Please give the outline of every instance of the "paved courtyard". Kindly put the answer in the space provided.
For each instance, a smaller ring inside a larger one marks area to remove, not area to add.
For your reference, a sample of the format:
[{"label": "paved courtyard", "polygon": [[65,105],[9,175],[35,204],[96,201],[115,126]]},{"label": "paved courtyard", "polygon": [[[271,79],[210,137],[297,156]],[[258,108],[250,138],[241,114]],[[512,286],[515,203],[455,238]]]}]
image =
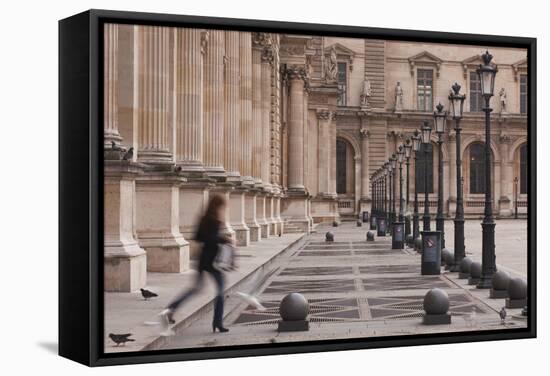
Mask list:
[{"label": "paved courtyard", "polygon": [[[197,320],[163,343],[162,348],[203,347],[312,340],[445,332],[515,328],[527,325],[524,320],[512,317],[519,314],[521,310],[508,310],[509,318],[503,326],[497,313],[504,304],[504,299],[488,299],[489,292],[467,285],[467,280],[459,280],[457,273],[443,273],[439,276],[420,276],[420,256],[411,250],[391,250],[390,237],[377,237],[374,243],[365,241],[366,226],[356,227],[355,222],[345,222],[337,228],[322,225],[317,227],[317,232],[307,236],[277,257],[271,266],[241,286],[239,291],[258,296],[267,309],[263,311],[257,310],[232,294],[228,295],[224,321],[230,332],[222,334],[211,332],[211,312],[206,312]],[[520,220],[499,220],[496,227],[497,263],[499,267],[519,276],[526,276],[526,262],[527,248],[526,221]],[[301,292],[310,302],[310,328],[309,332],[278,333],[276,329],[279,319],[278,308],[280,300],[289,292]],[[432,287],[443,288],[450,296],[452,320],[450,325],[426,326],[421,324],[423,314],[422,301],[424,294]],[[479,220],[466,221],[467,253],[476,260],[481,260],[481,228]],[[452,220],[446,223],[447,235],[447,247],[452,248]],[[323,236],[327,230],[335,234],[335,243],[326,243]]]}]

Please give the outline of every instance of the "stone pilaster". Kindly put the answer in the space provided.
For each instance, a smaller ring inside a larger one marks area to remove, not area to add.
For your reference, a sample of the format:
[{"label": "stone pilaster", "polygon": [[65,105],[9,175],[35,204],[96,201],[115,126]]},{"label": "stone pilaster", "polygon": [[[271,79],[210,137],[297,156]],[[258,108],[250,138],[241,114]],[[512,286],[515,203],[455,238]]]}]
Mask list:
[{"label": "stone pilaster", "polygon": [[243,183],[249,185],[253,184],[252,172],[253,154],[252,156],[253,140],[253,135],[254,129],[252,121],[252,40],[251,33],[247,32],[239,32],[240,43],[239,47],[240,85],[240,151],[241,155],[240,160],[240,171]]},{"label": "stone pilaster", "polygon": [[213,186],[209,179],[193,179],[189,181],[182,183],[179,190],[179,227],[180,231],[184,237],[189,243],[190,258],[197,259],[201,249],[201,244],[195,240],[196,233],[200,219],[205,212],[207,207],[209,196],[209,191]]},{"label": "stone pilaster", "polygon": [[246,222],[246,214],[245,210],[246,202],[246,192],[249,190],[245,188],[247,186],[238,186],[231,193],[229,199],[229,204],[228,206],[231,226],[235,234],[236,246],[248,246],[250,243],[250,230]]},{"label": "stone pilaster", "polygon": [[369,164],[369,139],[370,133],[368,130],[366,122],[367,120],[366,118],[362,118],[362,127],[359,132],[360,137],[361,141],[361,169],[360,173],[361,177],[361,187],[360,210],[360,214],[364,211],[371,211],[370,179],[369,172],[370,167]]},{"label": "stone pilaster", "polygon": [[137,72],[136,95],[135,95],[137,115],[134,119],[138,124],[138,161],[151,164],[173,164],[172,155],[169,150],[169,103],[170,99],[169,50],[169,28],[154,26],[138,26],[137,33]]},{"label": "stone pilaster", "polygon": [[273,59],[273,52],[271,46],[271,36],[265,38],[264,47],[262,51],[261,62],[261,119],[262,138],[261,159],[261,177],[264,189],[270,192],[271,188],[271,123],[270,119],[271,105],[271,74]]},{"label": "stone pilaster", "polygon": [[208,175],[215,178],[221,179],[225,178],[224,162],[225,130],[224,101],[224,66],[225,42],[224,31],[214,30],[210,30],[207,37],[208,41],[206,48],[204,64],[204,159],[205,169]]},{"label": "stone pilaster", "polygon": [[203,79],[202,56],[202,35],[200,30],[189,28],[176,29],[175,47],[176,57],[176,100],[175,104],[176,120],[176,146],[177,153],[176,160],[184,173],[204,173],[203,160]]},{"label": "stone pilaster", "polygon": [[318,179],[319,184],[318,189],[320,196],[330,196],[329,182],[330,176],[330,159],[329,161],[330,153],[330,132],[331,112],[326,109],[317,109],[318,126],[319,130],[318,135]]},{"label": "stone pilaster", "polygon": [[225,130],[224,165],[229,179],[233,181],[240,178],[241,155],[239,150],[240,144],[240,116],[241,112],[239,72],[240,66],[239,46],[240,42],[239,32],[233,31],[226,31],[225,35]]},{"label": "stone pilaster", "polygon": [[262,184],[262,158],[263,154],[262,101],[262,87],[261,74],[262,70],[261,65],[263,49],[264,33],[253,33],[252,36],[252,126],[252,174],[255,184]]}]

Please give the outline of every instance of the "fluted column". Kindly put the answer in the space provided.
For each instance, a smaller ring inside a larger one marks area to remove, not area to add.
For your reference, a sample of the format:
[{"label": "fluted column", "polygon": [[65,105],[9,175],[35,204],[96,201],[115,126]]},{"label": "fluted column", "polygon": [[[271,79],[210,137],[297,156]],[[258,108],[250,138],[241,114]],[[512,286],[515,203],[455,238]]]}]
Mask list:
[{"label": "fluted column", "polygon": [[239,32],[233,31],[225,31],[225,56],[226,60],[225,69],[225,144],[224,153],[225,151],[224,163],[229,178],[236,178],[240,176],[241,155],[239,150],[240,136],[240,116],[241,112],[239,72],[240,66],[239,46],[240,42]]},{"label": "fluted column", "polygon": [[253,33],[252,36],[252,175],[256,184],[262,184],[262,146],[263,138],[262,123],[262,93],[261,68],[262,52],[263,50],[261,33]]},{"label": "fluted column", "polygon": [[[329,189],[331,194],[335,196],[337,195],[336,184],[336,161],[337,157],[336,154],[337,148],[337,144],[336,142],[337,138],[336,121],[332,121],[330,128],[330,184]],[[333,120],[335,116],[333,113]]]},{"label": "fluted column", "polygon": [[304,67],[292,67],[288,69],[290,85],[289,94],[289,117],[288,124],[289,128],[288,143],[288,156],[289,160],[288,167],[288,182],[289,190],[300,191],[305,191],[304,180],[304,87]]},{"label": "fluted column", "polygon": [[204,160],[205,168],[208,174],[214,177],[220,177],[226,175],[223,164],[225,140],[224,93],[224,66],[225,42],[224,31],[214,30],[209,30],[208,45],[206,49],[204,65]]},{"label": "fluted column", "polygon": [[183,171],[203,171],[202,159],[203,155],[203,81],[201,33],[200,29],[184,28],[178,28],[176,32],[175,48],[176,54],[176,102],[175,106],[176,116],[177,163],[182,167]]},{"label": "fluted column", "polygon": [[261,64],[261,109],[262,117],[261,127],[262,131],[261,178],[265,189],[271,190],[271,186],[270,182],[271,178],[271,124],[270,120],[271,102],[271,65],[273,62],[273,54],[270,44],[262,49]]},{"label": "fluted column", "polygon": [[105,149],[103,198],[104,202],[103,220],[104,230],[104,287],[106,291],[130,292],[146,286],[146,253],[138,244],[135,234],[135,199],[136,195],[135,184],[135,177],[142,171],[141,166],[130,160],[120,160],[125,151],[120,145],[122,139],[118,130],[118,68],[119,54],[118,25],[112,24],[105,24],[104,37],[104,143]]},{"label": "fluted column", "polygon": [[122,139],[118,130],[118,100],[117,102],[118,93],[118,25],[114,24],[105,24],[104,27],[104,91],[104,145],[110,147],[113,141],[117,146]]},{"label": "fluted column", "polygon": [[137,67],[138,74],[137,93],[136,97],[137,101],[138,143],[138,161],[147,163],[156,164],[172,163],[172,155],[169,150],[169,104],[170,98],[169,65],[169,28],[154,26],[139,26],[138,30]]},{"label": "fluted column", "polygon": [[240,153],[241,153],[239,170],[242,178],[245,183],[253,183],[252,174],[252,159],[253,135],[252,110],[252,41],[251,33],[247,32],[239,32],[239,46],[240,86]]},{"label": "fluted column", "polygon": [[360,129],[361,147],[361,199],[364,200],[370,201],[370,193],[369,164],[368,150],[369,144],[369,131],[365,128]]}]

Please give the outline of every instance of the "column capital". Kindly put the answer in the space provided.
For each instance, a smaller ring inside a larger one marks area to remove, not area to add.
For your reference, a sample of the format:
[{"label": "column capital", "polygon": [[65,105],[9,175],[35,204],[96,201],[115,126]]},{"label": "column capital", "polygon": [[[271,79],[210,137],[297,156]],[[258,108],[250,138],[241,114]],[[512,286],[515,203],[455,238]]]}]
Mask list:
[{"label": "column capital", "polygon": [[273,43],[272,39],[271,34],[267,33],[254,32],[253,34],[252,32],[252,47],[255,48],[271,48]]},{"label": "column capital", "polygon": [[317,118],[320,120],[331,120],[332,118],[333,112],[326,109],[320,108],[322,109],[317,109],[316,112]]},{"label": "column capital", "polygon": [[370,132],[367,128],[363,127],[359,130],[359,132],[361,139],[368,139],[369,135],[370,137]]},{"label": "column capital", "polygon": [[509,144],[511,143],[511,139],[510,135],[505,133],[501,132],[499,136],[499,140],[501,144]]},{"label": "column capital", "polygon": [[269,47],[267,47],[262,49],[261,58],[262,63],[268,63],[269,65],[273,65],[274,60],[274,56],[273,49]]}]

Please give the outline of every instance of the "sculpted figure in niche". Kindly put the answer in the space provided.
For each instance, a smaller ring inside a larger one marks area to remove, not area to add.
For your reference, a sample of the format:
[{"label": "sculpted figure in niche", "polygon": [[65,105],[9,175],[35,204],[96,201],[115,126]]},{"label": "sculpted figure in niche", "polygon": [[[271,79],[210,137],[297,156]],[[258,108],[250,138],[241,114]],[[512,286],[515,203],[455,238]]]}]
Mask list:
[{"label": "sculpted figure in niche", "polygon": [[363,83],[362,91],[360,97],[361,102],[361,106],[366,107],[368,104],[368,99],[371,95],[371,87],[369,79],[365,79]]},{"label": "sculpted figure in niche", "polygon": [[499,92],[500,110],[501,113],[505,113],[506,112],[507,98],[506,93],[504,88],[501,88],[500,92]]},{"label": "sculpted figure in niche", "polygon": [[326,75],[327,81],[336,81],[337,77],[337,57],[336,50],[334,46],[332,46],[326,68]]},{"label": "sculpted figure in niche", "polygon": [[395,111],[401,111],[403,108],[403,90],[399,82],[398,81],[395,90]]}]

